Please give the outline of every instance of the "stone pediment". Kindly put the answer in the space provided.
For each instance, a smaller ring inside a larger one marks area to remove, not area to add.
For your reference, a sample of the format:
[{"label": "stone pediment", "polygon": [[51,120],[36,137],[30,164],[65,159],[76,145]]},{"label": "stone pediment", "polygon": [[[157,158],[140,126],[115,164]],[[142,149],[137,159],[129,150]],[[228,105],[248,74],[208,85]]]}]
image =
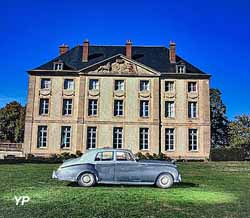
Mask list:
[{"label": "stone pediment", "polygon": [[118,56],[111,59],[107,59],[107,60],[100,63],[92,66],[87,72],[88,74],[103,75],[125,75],[144,76],[157,76],[160,74],[159,73],[148,67],[141,64],[137,62],[126,58],[122,56]]}]

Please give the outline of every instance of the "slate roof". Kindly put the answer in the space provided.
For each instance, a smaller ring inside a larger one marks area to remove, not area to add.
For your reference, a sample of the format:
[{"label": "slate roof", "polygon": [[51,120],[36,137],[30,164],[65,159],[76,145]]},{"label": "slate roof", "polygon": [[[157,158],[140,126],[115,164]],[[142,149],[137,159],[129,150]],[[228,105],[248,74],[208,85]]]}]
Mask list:
[{"label": "slate roof", "polygon": [[[82,54],[83,46],[78,45],[70,50],[66,53],[62,55],[55,58],[47,63],[40,66],[33,70],[53,70],[53,62],[60,60],[64,62],[66,67],[73,70],[80,70],[118,54],[122,54],[125,55],[125,46],[105,46],[89,45],[89,58],[88,62],[82,62]],[[147,66],[148,66],[162,74],[171,73],[176,73],[176,64],[171,64],[169,60],[169,49],[165,47],[155,46],[132,46],[132,59]],[[206,74],[200,70],[180,57],[176,56],[176,63],[183,62],[186,67],[186,73],[199,74]]]}]

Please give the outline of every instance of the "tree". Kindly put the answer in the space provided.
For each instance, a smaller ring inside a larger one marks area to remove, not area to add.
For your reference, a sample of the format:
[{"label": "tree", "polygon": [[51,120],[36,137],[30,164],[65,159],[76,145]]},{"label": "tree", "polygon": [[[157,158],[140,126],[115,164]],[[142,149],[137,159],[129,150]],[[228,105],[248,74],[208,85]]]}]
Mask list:
[{"label": "tree", "polygon": [[231,122],[229,126],[229,137],[230,145],[238,147],[236,146],[238,146],[250,144],[250,115],[243,115],[239,116],[236,116],[234,121]]},{"label": "tree", "polygon": [[2,141],[19,142],[23,142],[24,136],[25,115],[25,109],[22,105],[15,101],[13,101],[6,105],[5,107],[0,109],[0,140]]},{"label": "tree", "polygon": [[221,96],[221,92],[217,89],[210,89],[210,103],[211,133],[211,145],[214,149],[216,147],[227,146],[228,144],[228,126],[229,122],[226,116],[226,107],[222,101]]}]

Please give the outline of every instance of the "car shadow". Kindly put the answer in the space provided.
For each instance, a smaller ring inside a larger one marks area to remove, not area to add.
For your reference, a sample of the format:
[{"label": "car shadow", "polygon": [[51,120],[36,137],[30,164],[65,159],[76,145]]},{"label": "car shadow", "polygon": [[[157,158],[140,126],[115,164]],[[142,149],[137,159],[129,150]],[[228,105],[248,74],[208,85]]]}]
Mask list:
[{"label": "car shadow", "polygon": [[[127,188],[131,187],[144,188],[150,188],[155,187],[157,186],[151,185],[140,185],[126,184],[128,185],[122,184],[124,185],[116,184],[99,184],[96,186],[103,187],[121,187],[119,188],[125,187],[129,187]],[[188,188],[199,187],[199,184],[192,183],[186,182],[180,182],[182,183],[178,183],[174,184],[172,188]],[[72,182],[68,184],[67,185],[67,186],[72,187],[76,187],[81,188],[76,182]]]}]

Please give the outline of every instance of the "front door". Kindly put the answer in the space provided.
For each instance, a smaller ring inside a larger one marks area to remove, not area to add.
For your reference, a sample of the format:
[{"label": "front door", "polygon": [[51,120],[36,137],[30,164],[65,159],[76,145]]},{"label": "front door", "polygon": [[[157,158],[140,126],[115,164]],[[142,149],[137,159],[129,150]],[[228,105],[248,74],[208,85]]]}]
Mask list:
[{"label": "front door", "polygon": [[117,151],[116,153],[115,151],[116,156],[115,173],[115,181],[118,182],[140,182],[140,175],[141,177],[140,170],[140,166],[139,165],[128,152],[121,151]]},{"label": "front door", "polygon": [[95,161],[96,169],[98,173],[98,177],[100,182],[110,182],[114,181],[115,166],[114,157],[114,152],[112,151],[103,151],[105,152],[100,152],[96,154]]}]

